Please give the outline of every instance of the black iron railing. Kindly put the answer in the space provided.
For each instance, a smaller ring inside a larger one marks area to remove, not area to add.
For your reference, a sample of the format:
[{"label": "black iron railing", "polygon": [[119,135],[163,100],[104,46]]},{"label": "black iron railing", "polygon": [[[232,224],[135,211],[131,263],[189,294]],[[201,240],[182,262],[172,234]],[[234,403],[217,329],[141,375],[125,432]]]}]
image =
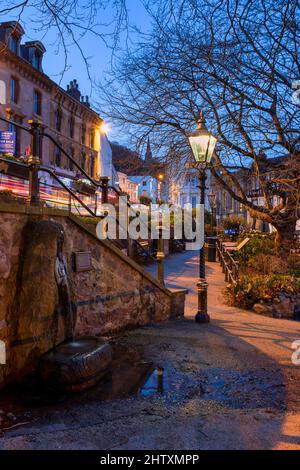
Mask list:
[{"label": "black iron railing", "polygon": [[[31,134],[32,138],[31,154],[26,165],[29,171],[29,178],[27,202],[31,205],[40,205],[41,200],[39,174],[41,172],[45,172],[49,174],[69,196],[68,207],[71,212],[72,200],[78,202],[77,209],[79,213],[78,206],[83,208],[90,217],[100,217],[97,213],[97,208],[101,200],[101,206],[109,203],[109,192],[111,191],[116,195],[117,199],[125,194],[113,186],[109,185],[109,177],[100,177],[98,182],[88,174],[77,162],[49,133],[45,132],[40,123],[35,121],[29,121],[30,128],[0,115],[0,120],[19,128]],[[65,156],[73,165],[95,189],[95,200],[89,204],[84,202],[77,192],[68,187],[54,171],[46,166],[41,164],[41,158],[42,140],[44,137],[50,140]],[[128,237],[128,246],[133,244],[137,249],[137,251],[145,254],[149,260],[158,262],[158,277],[162,284],[161,275],[162,270],[161,266],[162,260],[153,256],[153,253],[144,246],[137,240],[133,240]],[[127,198],[127,207],[132,211],[132,215],[137,213]],[[24,167],[24,163],[18,162],[17,160],[13,163],[20,167]],[[124,228],[121,225],[118,217],[116,218],[118,227]],[[7,162],[6,158],[0,158],[0,161]],[[94,210],[90,207],[94,205]],[[41,199],[47,200],[45,197]]]},{"label": "black iron railing", "polygon": [[225,275],[225,281],[231,284],[236,284],[238,280],[239,276],[239,269],[240,271],[239,263],[235,260],[230,252],[219,238],[217,244],[217,252],[219,261],[222,268],[222,271]]}]

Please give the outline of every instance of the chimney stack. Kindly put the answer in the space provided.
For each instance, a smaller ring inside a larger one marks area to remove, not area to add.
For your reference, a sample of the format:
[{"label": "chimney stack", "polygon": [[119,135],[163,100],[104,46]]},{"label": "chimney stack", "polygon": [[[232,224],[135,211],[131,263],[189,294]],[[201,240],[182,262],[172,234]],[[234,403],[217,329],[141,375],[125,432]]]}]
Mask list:
[{"label": "chimney stack", "polygon": [[71,96],[78,101],[80,101],[81,94],[80,93],[78,84],[76,79],[75,79],[71,81],[69,85],[67,85],[67,93]]}]

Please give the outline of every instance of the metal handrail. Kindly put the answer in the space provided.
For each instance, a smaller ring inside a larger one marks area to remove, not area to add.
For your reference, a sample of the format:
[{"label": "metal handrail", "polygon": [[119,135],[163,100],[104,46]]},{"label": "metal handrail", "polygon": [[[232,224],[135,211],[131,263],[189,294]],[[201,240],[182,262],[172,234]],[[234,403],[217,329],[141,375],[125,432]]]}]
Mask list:
[{"label": "metal handrail", "polygon": [[86,178],[88,180],[95,186],[98,187],[102,187],[102,183],[100,181],[100,183],[96,181],[91,177],[88,174],[76,161],[73,157],[68,154],[61,145],[57,143],[53,137],[49,134],[41,131],[41,135],[46,137],[50,139],[53,144],[67,157],[78,170],[82,172],[82,173]]},{"label": "metal handrail", "polygon": [[236,284],[239,277],[239,263],[238,263],[224,246],[222,242],[218,239],[217,244],[217,250],[220,263],[221,267],[222,265],[222,270],[225,275],[225,281],[227,282],[231,282],[232,284]]},{"label": "metal handrail", "polygon": [[[102,187],[102,183],[100,181],[100,183],[96,181],[88,175],[88,174],[76,161],[73,157],[69,155],[61,145],[57,143],[55,139],[49,134],[47,132],[41,131],[38,133],[42,136],[46,137],[71,161],[74,165],[86,178],[88,180],[94,185],[97,187]],[[19,128],[31,134],[32,134],[32,129],[10,119],[6,118],[2,115],[0,115],[0,120],[1,120]]]},{"label": "metal handrail", "polygon": [[84,209],[88,211],[93,217],[97,217],[97,216],[94,211],[93,211],[78,197],[74,191],[73,191],[62,181],[60,179],[55,173],[55,172],[48,168],[43,166],[40,166],[40,171],[43,171],[51,175],[66,191],[84,207]]},{"label": "metal handrail", "polygon": [[[62,146],[58,143],[56,141],[51,135],[43,131],[39,134],[48,138],[72,163],[85,177],[89,182],[93,185],[97,187],[103,188],[103,182],[98,182],[92,178]],[[0,119],[14,126],[18,127],[27,132],[32,134],[32,129],[29,128],[19,123],[4,117],[4,116],[0,115]],[[122,196],[122,192],[118,191],[114,186],[108,185],[107,184],[107,188],[113,190],[119,197]],[[127,207],[131,208],[131,209],[135,214],[137,213],[128,200],[127,202]]]},{"label": "metal handrail", "polygon": [[[89,181],[96,187],[103,188],[103,183],[96,181],[88,175],[86,171],[79,165],[73,157],[69,155],[61,145],[57,143],[53,137],[48,133],[43,131],[39,131],[39,135],[48,138],[73,164],[85,177]],[[81,204],[88,213],[94,217],[97,217],[97,214],[88,207],[69,187],[65,185],[55,173],[54,171],[45,166],[41,165],[38,170],[46,172],[52,176],[71,196]],[[25,126],[19,123],[4,117],[0,113],[0,120],[1,120],[19,128],[33,135],[33,129]],[[151,259],[157,262],[157,259],[140,244],[136,239],[132,241]],[[119,197],[123,194],[113,186],[107,185],[107,189],[112,189]],[[137,212],[132,207],[127,199],[127,206],[136,214]],[[24,165],[24,163],[19,162],[15,161],[14,164]],[[118,226],[122,227],[119,222],[117,217],[117,222]],[[147,225],[147,231],[149,228]]]},{"label": "metal handrail", "polygon": [[[45,166],[41,165],[39,168],[39,171],[48,173],[58,182],[60,186],[84,208],[91,216],[96,218],[99,217],[93,210],[78,197],[76,193],[69,188],[56,174],[54,171]],[[151,259],[157,262],[157,259],[141,244],[136,240],[132,240],[137,247],[142,251]],[[21,167],[27,166],[29,165],[16,161],[12,162]],[[119,227],[124,228],[117,218],[116,220]],[[0,158],[1,161],[5,161],[5,158]]]},{"label": "metal handrail", "polygon": [[[84,207],[84,209],[88,211],[92,216],[98,218],[97,214],[88,207],[67,185],[66,186],[55,173],[55,172],[48,168],[43,166],[40,166],[40,171],[42,171],[46,172],[52,176],[66,191]],[[134,243],[152,259],[157,262],[156,258],[151,255],[151,253],[146,250],[137,240],[133,240]],[[118,219],[119,218],[116,219],[118,227],[124,228],[120,223]]]},{"label": "metal handrail", "polygon": [[20,128],[23,130],[27,131],[27,132],[31,133],[31,129],[21,124],[10,119],[3,117],[5,116],[0,115],[0,120],[1,120],[8,123]]}]

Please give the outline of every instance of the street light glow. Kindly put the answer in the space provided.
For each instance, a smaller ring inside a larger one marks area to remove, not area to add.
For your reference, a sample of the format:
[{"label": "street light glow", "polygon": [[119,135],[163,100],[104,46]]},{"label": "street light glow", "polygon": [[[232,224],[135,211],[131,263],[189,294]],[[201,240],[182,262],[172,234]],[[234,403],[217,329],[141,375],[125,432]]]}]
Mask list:
[{"label": "street light glow", "polygon": [[204,119],[201,112],[200,118],[198,121],[198,127],[196,132],[190,134],[189,139],[190,144],[195,159],[197,163],[208,164],[210,163],[215,147],[217,141],[216,137],[207,130]]},{"label": "street light glow", "polygon": [[100,127],[100,130],[101,134],[107,134],[109,133],[111,129],[108,123],[107,123],[103,121]]}]

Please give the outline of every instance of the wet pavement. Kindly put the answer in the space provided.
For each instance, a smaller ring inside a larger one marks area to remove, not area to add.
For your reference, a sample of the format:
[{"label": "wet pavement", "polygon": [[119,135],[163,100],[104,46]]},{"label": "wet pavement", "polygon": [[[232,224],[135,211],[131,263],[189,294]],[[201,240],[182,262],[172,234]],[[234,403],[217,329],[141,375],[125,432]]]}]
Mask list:
[{"label": "wet pavement", "polygon": [[300,398],[299,391],[300,367],[291,363],[292,342],[300,337],[300,324],[295,322],[261,317],[255,314],[226,306],[222,300],[223,276],[217,263],[208,265],[210,325],[196,325],[193,318],[196,309],[195,280],[198,264],[194,253],[184,253],[168,258],[166,269],[169,285],[188,288],[190,292],[186,306],[186,318],[182,320],[136,329],[110,339],[114,352],[113,369],[104,382],[85,392],[74,396],[49,396],[33,379],[24,385],[10,389],[0,397],[0,423],[4,429],[0,441],[0,449],[239,449],[300,449]]}]

